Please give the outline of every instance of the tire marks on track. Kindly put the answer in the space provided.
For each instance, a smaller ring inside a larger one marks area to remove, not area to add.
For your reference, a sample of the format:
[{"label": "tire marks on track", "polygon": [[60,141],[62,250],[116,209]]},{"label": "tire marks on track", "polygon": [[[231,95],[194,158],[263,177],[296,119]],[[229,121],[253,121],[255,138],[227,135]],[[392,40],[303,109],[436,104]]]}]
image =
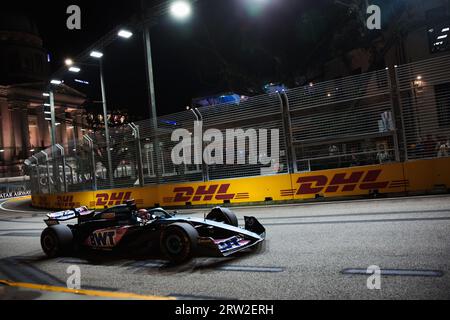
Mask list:
[{"label": "tire marks on track", "polygon": [[81,259],[69,258],[58,259],[57,263],[87,265],[96,266],[115,267],[124,268],[131,272],[140,274],[144,273],[165,272],[171,273],[188,272],[218,271],[233,272],[267,273],[283,273],[287,268],[276,266],[252,266],[231,264],[227,263],[230,260],[221,261],[217,259],[206,259],[206,262],[200,258],[200,262],[193,261],[183,265],[175,266],[170,264],[166,261],[160,260],[125,261],[111,261],[103,263],[94,262]]},{"label": "tire marks on track", "polygon": [[27,261],[26,258],[14,257],[0,259],[0,273],[4,274],[11,280],[15,282],[27,283],[44,284],[50,285],[57,286],[65,285],[65,283],[52,275],[45,272],[36,267]]},{"label": "tire marks on track", "polygon": [[40,232],[12,232],[8,233],[0,234],[0,237],[20,237],[18,238],[26,237],[39,238],[41,234]]}]

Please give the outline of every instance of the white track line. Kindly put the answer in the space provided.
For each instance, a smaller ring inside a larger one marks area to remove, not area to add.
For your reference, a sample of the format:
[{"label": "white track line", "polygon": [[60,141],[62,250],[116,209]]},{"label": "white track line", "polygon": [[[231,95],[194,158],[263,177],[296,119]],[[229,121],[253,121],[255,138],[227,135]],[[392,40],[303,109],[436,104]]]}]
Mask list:
[{"label": "white track line", "polygon": [[8,212],[19,213],[28,213],[35,214],[33,213],[41,214],[45,214],[49,212],[37,211],[31,211],[17,210],[5,208],[4,205],[13,199],[19,199],[20,197],[18,198],[14,198],[8,199],[4,201],[0,202],[0,210]]}]

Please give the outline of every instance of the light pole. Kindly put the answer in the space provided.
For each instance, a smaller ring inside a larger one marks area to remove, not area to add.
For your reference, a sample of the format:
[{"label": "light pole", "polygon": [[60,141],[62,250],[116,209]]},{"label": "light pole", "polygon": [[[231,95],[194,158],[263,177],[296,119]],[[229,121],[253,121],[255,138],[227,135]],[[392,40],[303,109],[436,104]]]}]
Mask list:
[{"label": "light pole", "polygon": [[61,191],[59,180],[60,179],[56,179],[58,172],[57,165],[54,153],[54,148],[57,143],[56,138],[56,123],[55,106],[54,87],[62,84],[62,80],[52,79],[48,87],[49,92],[43,95],[49,97],[49,104],[43,104],[50,107],[50,128],[52,151],[52,165],[53,177],[56,181],[56,185],[57,191]]},{"label": "light pole", "polygon": [[105,126],[106,144],[107,151],[108,165],[109,172],[110,188],[114,188],[113,173],[112,167],[111,148],[110,139],[109,128],[107,110],[106,94],[105,87],[103,72],[103,64],[101,58],[99,63],[100,75],[100,79],[101,85],[103,112]]},{"label": "light pole", "polygon": [[158,128],[155,93],[153,69],[151,45],[150,31],[148,26],[144,26],[144,35],[145,49],[147,72],[147,76],[150,104],[150,119],[154,133],[154,144],[153,142],[156,158],[156,169],[155,167],[156,184],[160,184],[160,175],[161,171],[160,168],[160,154],[159,149]]},{"label": "light pole", "polygon": [[49,93],[44,95],[49,97],[49,105],[48,104],[44,104],[44,106],[48,106],[50,107],[50,111],[51,117],[50,119],[51,123],[51,131],[50,129],[51,137],[51,144],[53,147],[56,143],[56,125],[55,106],[55,102],[53,86],[61,85],[63,81],[55,79],[52,79],[50,82],[49,87],[48,85],[49,91],[48,89]]},{"label": "light pole", "polygon": [[[108,176],[109,180],[110,188],[114,188],[113,169],[112,163],[110,135],[109,130],[108,117],[107,104],[105,84],[104,78],[103,67],[103,53],[99,51],[92,51],[89,56],[96,59],[99,61],[98,68],[99,66],[99,73],[101,89],[102,101],[102,106],[103,112],[105,133],[106,147],[108,167]],[[78,62],[76,63],[71,59],[66,59],[65,63],[68,68],[69,72],[77,73],[82,70],[77,65],[95,66],[92,64]]]},{"label": "light pole", "polygon": [[[72,124],[68,129],[72,131],[73,139],[73,148],[72,152],[76,152],[77,150],[77,143],[76,141],[77,137],[75,125],[72,122]],[[69,151],[70,153],[70,150]]]},{"label": "light pole", "polygon": [[[147,71],[147,78],[149,95],[150,115],[152,126],[154,133],[154,144],[153,142],[156,158],[156,166],[155,170],[156,178],[156,184],[159,184],[161,179],[160,175],[161,171],[160,169],[161,161],[159,149],[158,126],[155,92],[154,81],[153,63],[152,58],[151,40],[150,29],[151,25],[148,21],[147,13],[147,8],[145,0],[141,0],[141,8],[143,13],[142,17],[143,25],[143,33],[145,48],[145,56]],[[170,6],[170,14],[178,20],[183,20],[187,18],[191,15],[191,2],[184,0],[178,0],[172,2]]]},{"label": "light pole", "polygon": [[50,102],[51,122],[51,143],[53,147],[56,143],[56,119],[55,112],[54,93],[52,88],[50,91],[50,99],[49,97]]}]

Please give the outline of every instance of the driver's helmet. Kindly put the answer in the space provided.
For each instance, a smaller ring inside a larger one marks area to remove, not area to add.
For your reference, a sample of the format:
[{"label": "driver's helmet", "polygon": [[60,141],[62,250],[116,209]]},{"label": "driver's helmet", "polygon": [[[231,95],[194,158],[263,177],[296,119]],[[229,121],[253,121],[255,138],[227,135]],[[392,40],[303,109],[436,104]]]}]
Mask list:
[{"label": "driver's helmet", "polygon": [[137,216],[142,219],[145,220],[150,220],[151,218],[151,216],[149,212],[147,212],[149,211],[145,209],[141,209],[137,211]]}]

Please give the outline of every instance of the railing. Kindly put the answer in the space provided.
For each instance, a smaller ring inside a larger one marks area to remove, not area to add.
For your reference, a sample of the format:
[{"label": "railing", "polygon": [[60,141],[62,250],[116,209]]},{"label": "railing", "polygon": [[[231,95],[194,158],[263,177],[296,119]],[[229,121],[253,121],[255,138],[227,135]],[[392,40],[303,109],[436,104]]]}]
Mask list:
[{"label": "railing", "polygon": [[403,111],[404,137],[403,136],[405,146],[404,150],[406,159],[413,159],[443,157],[447,157],[449,152],[450,124],[450,59],[447,57],[441,57],[421,62],[406,65],[396,68],[396,76],[400,99],[400,104]]},{"label": "railing", "polygon": [[[108,171],[108,154],[104,131],[87,134],[81,141],[72,141],[65,145],[58,145],[34,155],[29,161],[28,171],[34,193],[54,193],[144,186],[144,185],[225,179],[313,171],[448,156],[450,131],[450,56],[443,56],[438,58],[402,66],[320,83],[311,84],[286,91],[253,97],[236,104],[225,104],[185,111],[158,118],[158,131],[154,130],[149,120],[134,123],[110,129],[110,141],[112,172]],[[223,137],[224,141],[210,140],[218,143],[214,155],[222,150],[224,155],[231,151],[225,140],[227,130],[234,129],[267,134],[268,150],[262,150],[256,142],[247,136],[245,154],[246,164],[207,164],[199,159],[191,164],[174,165],[171,159],[172,150],[179,142],[171,140],[175,129],[184,129],[192,133],[192,143],[200,150],[199,157],[192,148],[192,160],[203,156],[203,151],[211,142],[197,139],[202,136],[210,134]],[[250,155],[270,160],[266,165],[249,161]],[[277,142],[279,146],[279,162],[269,151]],[[279,130],[273,142],[270,138],[270,130]]]}]

